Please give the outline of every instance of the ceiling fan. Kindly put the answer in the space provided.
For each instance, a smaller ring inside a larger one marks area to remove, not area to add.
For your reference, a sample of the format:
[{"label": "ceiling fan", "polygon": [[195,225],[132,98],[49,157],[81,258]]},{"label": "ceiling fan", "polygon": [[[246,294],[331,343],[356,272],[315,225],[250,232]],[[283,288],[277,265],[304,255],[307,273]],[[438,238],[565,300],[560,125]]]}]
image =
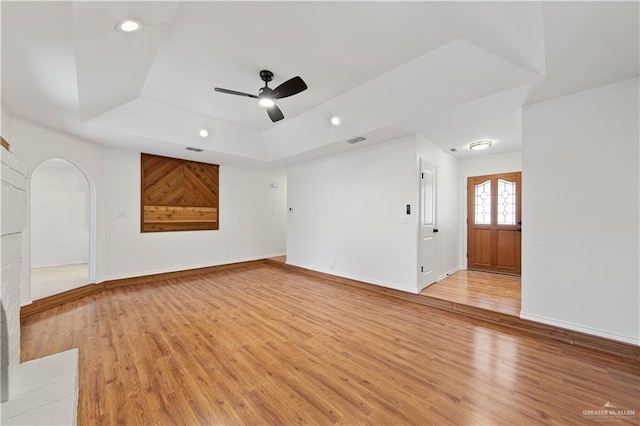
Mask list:
[{"label": "ceiling fan", "polygon": [[265,86],[259,89],[258,95],[257,95],[216,87],[213,89],[217,92],[258,99],[260,104],[265,107],[272,122],[276,122],[284,118],[282,111],[275,104],[274,100],[285,98],[299,93],[307,89],[306,83],[298,76],[291,78],[273,89],[268,87],[268,82],[272,81],[273,77],[273,72],[266,70],[261,70],[259,76],[265,82]]}]

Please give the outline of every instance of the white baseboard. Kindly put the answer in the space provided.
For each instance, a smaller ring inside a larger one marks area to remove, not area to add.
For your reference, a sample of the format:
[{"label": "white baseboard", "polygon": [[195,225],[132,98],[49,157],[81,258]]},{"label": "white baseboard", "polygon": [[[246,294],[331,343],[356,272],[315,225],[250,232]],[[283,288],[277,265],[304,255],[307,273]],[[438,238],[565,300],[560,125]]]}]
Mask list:
[{"label": "white baseboard", "polygon": [[460,266],[457,266],[452,269],[444,274],[440,275],[441,276],[436,277],[436,282],[440,281],[457,272],[461,270],[464,270],[463,266],[459,265]]},{"label": "white baseboard", "polygon": [[640,346],[640,338],[636,337],[627,336],[598,329],[575,324],[568,322],[560,321],[533,314],[528,314],[521,311],[520,314],[520,318],[557,327],[575,331],[608,339],[631,344],[636,346]]},{"label": "white baseboard", "polygon": [[329,271],[318,268],[313,268],[308,266],[292,263],[286,262],[290,265],[317,272],[342,278],[344,278],[362,282],[368,284],[370,284],[392,289],[414,294],[420,293],[413,288],[409,288],[393,283],[361,276],[341,273],[338,273],[334,270],[329,270]]},{"label": "white baseboard", "polygon": [[465,269],[461,266],[457,266],[452,269],[446,273],[441,275],[437,276],[434,282],[424,286],[418,288],[418,292],[416,293],[419,293],[426,288],[452,275],[460,270],[461,270]]}]

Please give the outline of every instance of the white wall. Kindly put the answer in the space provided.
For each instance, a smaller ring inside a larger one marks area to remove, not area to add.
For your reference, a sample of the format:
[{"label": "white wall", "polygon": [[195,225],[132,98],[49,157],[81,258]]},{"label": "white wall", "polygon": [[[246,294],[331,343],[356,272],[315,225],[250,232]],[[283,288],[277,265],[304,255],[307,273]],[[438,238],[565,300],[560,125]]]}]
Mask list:
[{"label": "white wall", "polygon": [[52,159],[44,162],[33,172],[30,186],[31,194],[31,267],[38,267],[87,263],[89,259],[90,199],[89,184],[81,171],[71,163],[65,160],[57,159]]},{"label": "white wall", "polygon": [[[221,164],[220,172],[220,231],[202,231],[140,234],[140,154],[132,151],[113,149],[67,135],[17,117],[12,117],[12,150],[26,162],[31,173],[42,162],[51,158],[69,159],[91,176],[95,186],[96,232],[96,265],[95,282],[113,279],[223,264],[284,254],[286,226],[286,176],[284,170],[258,171]],[[29,274],[30,256],[27,235],[24,239],[27,248],[23,258],[26,263],[25,275]],[[22,304],[30,303],[29,284],[23,287]],[[270,183],[276,183],[278,188],[272,188]]]},{"label": "white wall", "polygon": [[[419,175],[418,160],[421,155],[437,168],[437,209],[439,233],[436,248],[436,275],[443,275],[457,268],[457,160],[423,138],[412,136],[289,167],[288,172],[288,202],[289,208],[287,228],[287,262],[297,266],[414,293],[418,292],[418,207]],[[412,215],[406,215],[406,204],[412,205]],[[407,218],[406,225],[400,221]]]},{"label": "white wall", "polygon": [[[218,231],[201,231],[140,233],[140,154],[132,151],[114,150],[109,153],[107,168],[108,187],[106,195],[105,226],[109,231],[107,236],[106,279],[116,278],[216,265],[285,254],[286,215],[286,175],[284,170],[270,171],[253,171],[226,165],[220,167],[220,192],[219,196],[220,220]],[[271,188],[273,182],[278,188]]]},{"label": "white wall", "polygon": [[0,135],[6,140],[10,143],[12,139],[11,122],[11,115],[8,110],[6,110],[3,105],[0,109],[0,125],[1,131]]},{"label": "white wall", "polygon": [[[101,277],[106,276],[105,263],[105,236],[106,232],[101,212],[105,208],[103,192],[106,185],[105,176],[105,165],[108,149],[100,145],[74,137],[17,117],[11,116],[11,123],[12,138],[11,142],[12,150],[28,166],[29,176],[44,161],[54,158],[61,158],[71,161],[77,166],[81,167],[83,171],[91,180],[90,185],[94,187],[96,216],[95,227],[95,247],[91,247],[95,265],[95,269],[90,268],[90,276],[95,282],[99,282]],[[23,275],[30,278],[31,253],[30,238],[30,197],[27,198],[27,228],[23,234]],[[22,304],[31,303],[30,280],[26,280],[26,285],[22,285]]]},{"label": "white wall", "polygon": [[639,167],[638,82],[637,78],[525,107],[523,117],[523,221],[525,225],[523,234],[522,317],[640,345],[639,242]]},{"label": "white wall", "polygon": [[467,269],[467,201],[467,179],[470,177],[504,173],[522,171],[522,153],[519,151],[509,153],[494,155],[483,155],[477,158],[468,158],[464,159],[459,162],[459,206],[458,213],[460,233],[459,236],[459,257],[462,268]]},{"label": "white wall", "polygon": [[[417,285],[417,214],[405,215],[405,205],[410,204],[417,213],[418,182],[416,160],[416,137],[408,137],[342,154],[288,167],[288,203],[289,209],[287,227],[287,262],[297,266],[415,293]],[[406,225],[400,222],[405,216],[408,220]]]},{"label": "white wall", "polygon": [[466,189],[466,180],[468,177],[511,172],[522,170],[522,153],[519,151],[495,155],[486,155],[476,158],[467,158],[460,160],[459,165],[461,179]]},{"label": "white wall", "polygon": [[459,235],[458,212],[460,208],[458,183],[459,175],[459,160],[418,134],[418,156],[436,167],[436,227],[440,231],[435,235],[436,241],[436,281],[440,280],[455,272],[461,268],[459,244]]}]

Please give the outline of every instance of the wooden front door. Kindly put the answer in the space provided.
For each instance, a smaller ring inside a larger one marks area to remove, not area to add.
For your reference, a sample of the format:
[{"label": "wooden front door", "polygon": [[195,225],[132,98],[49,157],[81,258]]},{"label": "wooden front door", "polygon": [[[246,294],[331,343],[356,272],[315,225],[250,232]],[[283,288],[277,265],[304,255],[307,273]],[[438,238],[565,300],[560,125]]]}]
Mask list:
[{"label": "wooden front door", "polygon": [[468,232],[467,247],[468,269],[521,275],[521,172],[510,173],[483,176],[469,177],[467,191],[468,208],[467,213],[467,224]]}]

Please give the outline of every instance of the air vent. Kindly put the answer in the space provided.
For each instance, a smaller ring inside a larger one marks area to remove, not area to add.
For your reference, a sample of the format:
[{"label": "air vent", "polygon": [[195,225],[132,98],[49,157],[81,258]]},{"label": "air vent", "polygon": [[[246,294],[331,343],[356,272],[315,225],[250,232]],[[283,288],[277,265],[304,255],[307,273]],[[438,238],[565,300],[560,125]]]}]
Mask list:
[{"label": "air vent", "polygon": [[459,151],[455,148],[449,148],[449,151],[452,152],[456,152]]},{"label": "air vent", "polygon": [[364,137],[357,137],[346,141],[347,143],[352,144],[353,144],[366,140],[366,138]]},{"label": "air vent", "polygon": [[184,149],[191,151],[198,152],[202,152],[203,150],[203,149],[192,147],[187,147]]}]

